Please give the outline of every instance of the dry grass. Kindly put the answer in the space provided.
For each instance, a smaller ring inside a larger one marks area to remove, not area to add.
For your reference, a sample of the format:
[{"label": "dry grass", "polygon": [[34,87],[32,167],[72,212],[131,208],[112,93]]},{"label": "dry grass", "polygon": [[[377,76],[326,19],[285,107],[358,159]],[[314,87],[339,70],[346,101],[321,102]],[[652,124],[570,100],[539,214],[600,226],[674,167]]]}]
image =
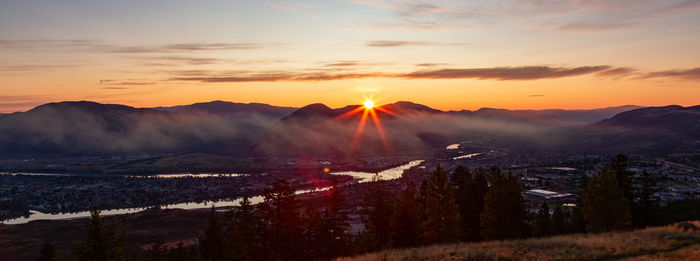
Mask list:
[{"label": "dry grass", "polygon": [[[487,260],[592,260],[629,258],[633,260],[700,260],[700,230],[684,229],[677,225],[670,225],[626,232],[619,232],[596,234],[582,234],[519,240],[497,241],[470,244],[466,243],[427,246],[418,248],[390,250],[353,257],[341,258],[337,260]],[[700,221],[688,222],[700,228]]]}]

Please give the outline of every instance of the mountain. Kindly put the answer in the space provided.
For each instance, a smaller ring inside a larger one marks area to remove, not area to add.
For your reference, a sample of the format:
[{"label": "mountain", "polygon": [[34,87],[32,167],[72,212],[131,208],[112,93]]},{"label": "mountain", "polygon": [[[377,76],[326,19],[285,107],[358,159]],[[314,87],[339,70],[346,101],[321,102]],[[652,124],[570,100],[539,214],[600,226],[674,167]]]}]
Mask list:
[{"label": "mountain", "polygon": [[672,153],[697,152],[700,147],[700,106],[684,107],[676,105],[669,106],[640,108],[620,113],[612,117],[590,125],[568,129],[562,135],[566,136],[565,141],[561,147],[565,150],[583,152],[637,153],[651,155],[661,155]]},{"label": "mountain", "polygon": [[198,114],[206,113],[217,115],[239,115],[243,116],[251,114],[251,113],[264,116],[271,117],[281,118],[298,109],[297,108],[291,107],[282,107],[259,103],[236,103],[217,100],[215,101],[200,103],[196,103],[188,105],[183,105],[168,107],[157,107],[152,109],[175,112],[199,113]]},{"label": "mountain", "polygon": [[563,121],[570,122],[576,124],[588,124],[597,122],[611,117],[622,112],[642,108],[641,106],[631,105],[620,106],[603,108],[586,110],[570,110],[556,109],[534,110],[524,110],[527,112],[532,112],[540,115],[547,116],[559,119]]},{"label": "mountain", "polygon": [[612,118],[601,121],[594,125],[598,127],[609,128],[618,128],[630,131],[659,132],[666,134],[686,135],[695,138],[700,138],[700,106],[684,107],[676,105],[670,105],[672,106],[642,108],[624,112],[616,115]]},{"label": "mountain", "polygon": [[166,153],[210,150],[235,143],[246,142],[258,132],[275,122],[277,118],[253,117],[233,121],[225,117],[168,111],[113,104],[103,104],[84,101],[52,103],[41,105],[26,112],[19,112],[6,115],[0,118],[0,156],[9,157],[73,156],[78,155],[113,154]]}]

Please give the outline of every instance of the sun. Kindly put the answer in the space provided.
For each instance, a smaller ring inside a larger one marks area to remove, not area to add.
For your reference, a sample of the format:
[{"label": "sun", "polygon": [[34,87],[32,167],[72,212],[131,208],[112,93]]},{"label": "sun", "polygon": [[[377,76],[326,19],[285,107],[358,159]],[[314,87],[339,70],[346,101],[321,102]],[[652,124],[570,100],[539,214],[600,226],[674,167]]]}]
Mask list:
[{"label": "sun", "polygon": [[364,107],[367,109],[372,109],[374,107],[374,103],[373,101],[368,99],[368,101],[367,99],[364,103]]}]

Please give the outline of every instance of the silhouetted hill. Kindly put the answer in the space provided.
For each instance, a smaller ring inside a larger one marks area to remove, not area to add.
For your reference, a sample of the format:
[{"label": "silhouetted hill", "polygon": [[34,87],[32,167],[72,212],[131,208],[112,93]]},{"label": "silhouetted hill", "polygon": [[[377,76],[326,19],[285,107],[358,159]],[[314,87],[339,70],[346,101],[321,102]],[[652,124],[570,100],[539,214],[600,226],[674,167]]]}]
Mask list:
[{"label": "silhouetted hill", "polygon": [[620,106],[603,108],[586,110],[570,110],[556,109],[534,110],[524,110],[526,111],[533,112],[540,115],[547,116],[560,119],[560,120],[578,124],[583,124],[594,123],[611,117],[619,113],[635,109],[642,108],[641,106],[631,105]]},{"label": "silhouetted hill", "polygon": [[700,106],[684,107],[676,105],[670,105],[672,106],[642,108],[624,112],[616,115],[613,117],[595,124],[598,127],[612,127],[625,129],[631,131],[654,132],[660,132],[660,134],[675,134],[686,135],[695,138],[700,138]]},{"label": "silhouetted hill", "polygon": [[64,156],[121,153],[151,153],[191,151],[209,149],[236,141],[249,139],[255,132],[273,123],[276,119],[253,118],[234,121],[222,117],[137,108],[121,105],[79,101],[52,103],[41,105],[26,112],[13,113],[0,118],[0,155],[5,157],[40,156]]},{"label": "silhouetted hill", "polygon": [[282,118],[296,110],[298,108],[274,106],[268,104],[256,103],[237,103],[217,100],[215,101],[199,103],[195,103],[190,105],[183,105],[168,107],[157,107],[153,109],[178,112],[199,113],[206,113],[218,115],[243,115],[252,113],[272,117]]}]

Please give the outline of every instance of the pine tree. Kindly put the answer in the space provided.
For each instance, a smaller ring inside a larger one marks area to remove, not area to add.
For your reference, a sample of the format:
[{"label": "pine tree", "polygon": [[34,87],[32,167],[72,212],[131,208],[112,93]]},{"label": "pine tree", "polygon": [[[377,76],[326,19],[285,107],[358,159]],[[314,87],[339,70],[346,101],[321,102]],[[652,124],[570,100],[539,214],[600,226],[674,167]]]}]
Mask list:
[{"label": "pine tree", "polygon": [[45,241],[40,251],[40,256],[35,260],[38,261],[55,261],[57,260],[55,251],[55,247],[50,243],[47,241]]},{"label": "pine tree", "polygon": [[635,201],[633,215],[633,225],[636,227],[644,227],[652,224],[652,214],[658,203],[654,197],[654,193],[659,192],[656,188],[656,183],[652,176],[645,170],[644,170],[639,178],[635,180]]},{"label": "pine tree", "polygon": [[587,224],[586,229],[589,232],[598,232],[630,228],[630,213],[629,204],[624,194],[620,189],[614,169],[608,166],[604,166],[598,173],[594,174],[584,191],[582,198],[583,204],[582,210],[584,218]]},{"label": "pine tree", "polygon": [[327,251],[323,243],[322,237],[324,226],[321,214],[317,209],[310,207],[305,209],[303,217],[304,222],[302,235],[304,244],[306,247],[304,248],[303,259],[312,260],[318,260],[323,259],[325,254]]},{"label": "pine tree", "polygon": [[419,244],[420,226],[419,214],[415,184],[410,182],[402,192],[394,209],[391,221],[392,229],[392,246],[402,248],[415,246]]},{"label": "pine tree", "polygon": [[225,236],[224,227],[220,219],[217,215],[214,204],[212,206],[208,218],[208,223],[203,235],[199,239],[201,252],[204,260],[217,261],[226,260],[231,257],[230,249],[227,245],[226,234]]},{"label": "pine tree", "polygon": [[544,202],[543,202],[540,207],[537,213],[535,218],[536,226],[536,235],[541,236],[545,236],[549,235],[551,222],[551,218],[548,205]]},{"label": "pine tree", "polygon": [[525,214],[520,186],[515,178],[510,175],[501,173],[500,169],[494,167],[490,169],[490,175],[489,179],[490,187],[485,197],[485,201],[484,210],[480,217],[481,225],[481,231],[483,238],[489,240],[515,238],[524,236],[525,228],[524,218]]},{"label": "pine tree", "polygon": [[[480,240],[480,216],[484,208],[484,198],[488,189],[487,179],[486,178],[483,169],[478,168],[473,175],[467,175],[461,186],[458,186],[455,192],[456,194],[455,198],[460,211],[462,229],[461,230],[462,234],[461,239],[468,241],[476,241]],[[468,169],[464,168],[468,173]],[[457,173],[458,169],[454,171]]]},{"label": "pine tree", "polygon": [[448,183],[447,176],[444,170],[438,164],[436,169],[431,175],[428,183],[426,203],[426,219],[422,225],[422,236],[423,242],[427,244],[436,243],[453,242],[458,240],[460,226],[459,224],[460,220],[459,211],[455,202],[454,192],[452,187]]},{"label": "pine tree", "polygon": [[561,234],[565,234],[568,233],[568,228],[567,224],[566,217],[561,207],[562,206],[556,206],[553,213],[552,217],[551,228],[551,234],[557,235]]},{"label": "pine tree", "polygon": [[329,194],[326,199],[326,207],[322,216],[323,233],[321,235],[322,241],[325,246],[325,258],[331,258],[336,257],[344,253],[343,251],[347,248],[347,232],[349,225],[349,218],[347,213],[343,208],[345,204],[345,200],[341,188],[336,184],[329,190]]},{"label": "pine tree", "polygon": [[384,248],[388,246],[391,233],[390,229],[392,210],[391,206],[392,202],[391,196],[385,187],[385,183],[377,173],[373,178],[371,187],[369,191],[365,196],[364,201],[364,206],[362,212],[362,219],[371,238],[372,245],[370,250],[376,250]]},{"label": "pine tree", "polygon": [[255,208],[247,196],[244,196],[239,206],[235,207],[231,213],[234,216],[231,218],[232,224],[229,225],[229,238],[228,246],[235,250],[235,259],[244,261],[249,260],[256,260],[260,257],[260,253],[258,251],[261,239],[261,235],[257,232],[261,229],[261,223],[255,211]]},{"label": "pine tree", "polygon": [[86,226],[87,230],[81,241],[72,247],[72,254],[76,260],[81,261],[101,260],[108,261],[127,260],[124,251],[126,236],[125,232],[117,233],[117,225],[114,221],[109,225],[105,225],[104,221],[100,216],[100,210],[94,206],[90,212],[91,218]]},{"label": "pine tree", "polygon": [[268,258],[277,259],[290,260],[299,258],[301,254],[300,248],[301,234],[301,218],[299,212],[299,202],[296,197],[294,188],[286,181],[282,179],[274,180],[272,187],[264,189],[264,202],[259,205],[259,211],[266,227],[265,231],[266,233],[265,238],[270,248],[267,254]]}]

